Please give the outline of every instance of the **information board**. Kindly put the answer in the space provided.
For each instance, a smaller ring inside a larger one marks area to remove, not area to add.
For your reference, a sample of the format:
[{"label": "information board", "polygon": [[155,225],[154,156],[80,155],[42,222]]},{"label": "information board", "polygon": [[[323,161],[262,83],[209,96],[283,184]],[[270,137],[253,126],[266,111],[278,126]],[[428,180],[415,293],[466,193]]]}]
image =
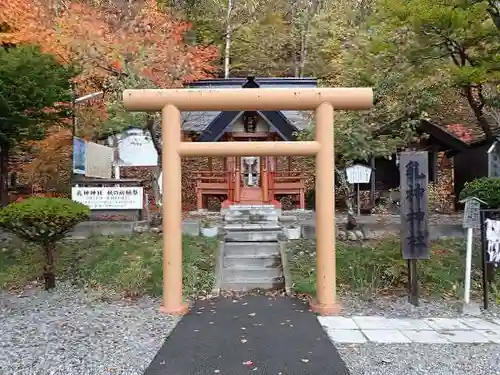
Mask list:
[{"label": "information board", "polygon": [[143,209],[143,187],[72,187],[72,200],[86,205],[92,210],[126,210]]},{"label": "information board", "polygon": [[369,183],[371,178],[372,168],[364,165],[356,164],[346,168],[347,181],[351,184],[362,184]]}]

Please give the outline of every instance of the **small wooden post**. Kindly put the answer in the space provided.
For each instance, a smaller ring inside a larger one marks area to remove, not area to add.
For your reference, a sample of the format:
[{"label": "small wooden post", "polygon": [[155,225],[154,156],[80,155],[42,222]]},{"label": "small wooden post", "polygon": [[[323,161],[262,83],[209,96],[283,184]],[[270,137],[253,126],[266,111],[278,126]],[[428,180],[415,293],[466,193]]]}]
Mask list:
[{"label": "small wooden post", "polygon": [[234,201],[236,202],[240,202],[241,181],[241,174],[240,169],[241,165],[241,161],[240,157],[236,157],[235,160],[235,182],[234,197]]},{"label": "small wooden post", "polygon": [[268,188],[269,190],[268,179],[268,174],[267,161],[268,161],[266,156],[262,157],[261,156],[260,167],[261,171],[260,173],[261,185],[263,201],[267,203],[268,201],[269,203],[269,195]]}]

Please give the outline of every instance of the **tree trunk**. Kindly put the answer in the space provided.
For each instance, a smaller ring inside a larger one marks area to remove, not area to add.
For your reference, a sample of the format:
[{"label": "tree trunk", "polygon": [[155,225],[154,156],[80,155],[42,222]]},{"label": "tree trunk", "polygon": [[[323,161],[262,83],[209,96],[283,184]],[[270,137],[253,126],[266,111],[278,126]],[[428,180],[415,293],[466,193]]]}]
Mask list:
[{"label": "tree trunk", "polygon": [[228,7],[226,17],[226,34],[225,39],[224,62],[224,78],[229,78],[230,72],[230,52],[232,33],[232,26],[231,22],[232,22],[231,18],[233,9],[233,0],[228,0]]},{"label": "tree trunk", "polygon": [[482,87],[477,88],[477,99],[474,94],[474,89],[471,85],[462,87],[463,93],[467,100],[471,109],[472,109],[477,120],[479,125],[483,131],[487,139],[492,139],[494,137],[491,125],[486,118],[484,114],[485,99],[482,92]]},{"label": "tree trunk", "polygon": [[50,290],[55,288],[55,284],[54,263],[54,245],[45,245],[44,249],[46,261],[44,268],[44,274],[45,290]]},{"label": "tree trunk", "polygon": [[9,182],[8,184],[9,170],[9,147],[6,145],[2,145],[0,148],[0,207],[3,207],[9,204],[9,194],[8,190]]},{"label": "tree trunk", "polygon": [[500,31],[500,7],[498,2],[494,0],[489,0],[488,2],[488,6],[487,10],[495,24],[496,28]]},{"label": "tree trunk", "polygon": [[152,183],[153,191],[155,202],[157,206],[161,206],[161,195],[159,189],[158,183],[162,169],[162,154],[161,131],[161,127],[157,121],[156,122],[154,116],[150,115],[147,120],[147,129],[149,132],[154,146],[158,156],[157,165],[153,170],[153,174],[154,174]]}]

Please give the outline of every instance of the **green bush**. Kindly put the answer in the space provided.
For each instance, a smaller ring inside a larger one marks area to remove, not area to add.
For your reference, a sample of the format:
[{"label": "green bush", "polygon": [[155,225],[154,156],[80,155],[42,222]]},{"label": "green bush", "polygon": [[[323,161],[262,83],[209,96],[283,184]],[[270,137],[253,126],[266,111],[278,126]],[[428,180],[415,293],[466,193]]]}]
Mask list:
[{"label": "green bush", "polygon": [[484,178],[479,178],[465,184],[464,188],[462,190],[459,195],[460,201],[469,197],[474,197],[478,198],[482,200],[488,204],[489,208],[500,208],[500,178],[496,178],[482,177]]},{"label": "green bush", "polygon": [[54,249],[57,242],[61,239],[80,222],[88,218],[90,214],[89,208],[84,205],[65,198],[45,198],[33,197],[20,202],[13,203],[0,210],[0,226],[13,234],[26,241],[31,242],[41,247],[45,253],[45,263],[44,271],[45,285],[46,289],[52,289],[55,285],[55,278],[53,270],[54,258]]}]

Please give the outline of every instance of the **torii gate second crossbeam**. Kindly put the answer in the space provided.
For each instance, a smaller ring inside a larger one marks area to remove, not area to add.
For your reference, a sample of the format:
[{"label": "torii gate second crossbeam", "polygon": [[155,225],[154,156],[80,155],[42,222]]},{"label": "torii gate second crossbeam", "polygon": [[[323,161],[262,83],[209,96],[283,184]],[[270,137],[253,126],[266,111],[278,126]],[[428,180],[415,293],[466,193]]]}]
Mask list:
[{"label": "torii gate second crossbeam", "polygon": [[[189,89],[125,90],[123,96],[125,109],[129,111],[162,112],[162,133],[163,199],[168,199],[168,204],[164,201],[162,207],[163,215],[163,303],[161,309],[164,313],[182,315],[189,310],[182,298],[182,237],[181,156],[316,156],[316,229],[317,275],[316,298],[311,304],[311,309],[321,315],[334,315],[341,309],[336,297],[335,219],[334,158],[334,109],[345,110],[363,110],[371,108],[373,101],[373,93],[371,88],[314,88],[294,89],[268,88],[247,90],[240,89],[213,89],[209,90]],[[181,111],[220,111],[294,110],[315,110],[316,124],[316,132],[315,141],[303,142],[181,142]]]}]

